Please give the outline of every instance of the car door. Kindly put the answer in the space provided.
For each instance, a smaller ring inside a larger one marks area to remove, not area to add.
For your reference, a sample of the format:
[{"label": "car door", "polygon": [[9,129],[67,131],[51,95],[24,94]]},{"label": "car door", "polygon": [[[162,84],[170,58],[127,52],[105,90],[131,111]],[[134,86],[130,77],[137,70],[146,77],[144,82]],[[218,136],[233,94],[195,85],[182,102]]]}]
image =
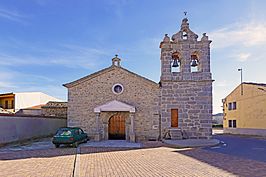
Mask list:
[{"label": "car door", "polygon": [[86,134],[84,133],[82,129],[79,129],[79,133],[81,138],[81,142],[82,140],[83,142],[86,137]]},{"label": "car door", "polygon": [[76,129],[74,131],[75,136],[75,140],[78,142],[82,141],[81,140],[80,133],[79,135],[79,131],[80,130]]}]

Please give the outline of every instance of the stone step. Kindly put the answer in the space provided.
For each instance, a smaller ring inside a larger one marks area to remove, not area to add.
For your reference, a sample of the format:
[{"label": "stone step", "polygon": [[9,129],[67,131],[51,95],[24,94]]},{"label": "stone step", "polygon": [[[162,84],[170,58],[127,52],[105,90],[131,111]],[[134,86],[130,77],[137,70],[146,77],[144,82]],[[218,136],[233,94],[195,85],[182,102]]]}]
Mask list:
[{"label": "stone step", "polygon": [[182,133],[181,129],[169,129],[170,135],[172,140],[178,140],[183,139],[182,134]]}]

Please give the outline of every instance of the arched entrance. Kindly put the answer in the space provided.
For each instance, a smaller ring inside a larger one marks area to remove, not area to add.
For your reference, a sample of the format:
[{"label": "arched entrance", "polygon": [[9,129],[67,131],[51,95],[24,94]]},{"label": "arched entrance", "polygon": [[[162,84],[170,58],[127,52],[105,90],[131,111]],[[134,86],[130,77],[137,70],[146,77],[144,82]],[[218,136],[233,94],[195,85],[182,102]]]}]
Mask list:
[{"label": "arched entrance", "polygon": [[116,140],[125,140],[125,117],[122,115],[117,114],[113,115],[109,120],[108,125],[108,135],[109,139]]}]

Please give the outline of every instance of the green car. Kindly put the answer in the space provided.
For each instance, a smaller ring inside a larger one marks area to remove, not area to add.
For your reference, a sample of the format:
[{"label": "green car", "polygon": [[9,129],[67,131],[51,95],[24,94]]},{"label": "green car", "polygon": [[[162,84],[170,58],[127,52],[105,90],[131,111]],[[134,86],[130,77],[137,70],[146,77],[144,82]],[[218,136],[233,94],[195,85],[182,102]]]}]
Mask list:
[{"label": "green car", "polygon": [[58,129],[55,135],[52,140],[52,142],[55,146],[57,148],[62,144],[73,145],[71,146],[78,147],[79,142],[80,143],[86,142],[88,141],[88,137],[86,133],[84,133],[84,132],[81,128],[77,127],[64,127],[66,128],[62,128]]}]

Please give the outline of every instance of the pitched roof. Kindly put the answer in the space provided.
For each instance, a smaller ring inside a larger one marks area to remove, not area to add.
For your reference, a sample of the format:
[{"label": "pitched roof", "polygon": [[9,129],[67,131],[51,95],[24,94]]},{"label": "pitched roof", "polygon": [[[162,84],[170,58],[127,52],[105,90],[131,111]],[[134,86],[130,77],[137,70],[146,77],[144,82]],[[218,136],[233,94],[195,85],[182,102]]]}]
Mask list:
[{"label": "pitched roof", "polygon": [[[248,82],[244,82],[242,83],[248,85],[261,86],[266,87],[266,84],[262,83],[258,83]],[[236,89],[242,85],[240,83],[236,88],[231,91],[230,94],[229,94],[224,98],[226,98],[230,95],[236,90],[238,90]]]},{"label": "pitched roof", "polygon": [[8,93],[6,93],[0,94],[0,97],[13,96],[15,94],[12,92]]},{"label": "pitched roof", "polygon": [[75,81],[68,83],[62,85],[68,88],[72,87],[73,86],[77,85],[91,79],[100,75],[116,69],[120,69],[127,72],[140,78],[150,83],[158,85],[159,84],[151,80],[139,75],[124,68],[120,66],[117,66],[113,65],[109,67],[96,72],[81,78]]},{"label": "pitched roof", "polygon": [[266,84],[264,83],[257,83],[247,82],[243,82],[243,84],[247,84],[251,85],[262,86],[266,87]]},{"label": "pitched roof", "polygon": [[22,109],[24,110],[37,110],[42,108],[42,106],[46,105],[44,104],[39,104],[41,105],[36,105],[31,107],[25,108]]}]

